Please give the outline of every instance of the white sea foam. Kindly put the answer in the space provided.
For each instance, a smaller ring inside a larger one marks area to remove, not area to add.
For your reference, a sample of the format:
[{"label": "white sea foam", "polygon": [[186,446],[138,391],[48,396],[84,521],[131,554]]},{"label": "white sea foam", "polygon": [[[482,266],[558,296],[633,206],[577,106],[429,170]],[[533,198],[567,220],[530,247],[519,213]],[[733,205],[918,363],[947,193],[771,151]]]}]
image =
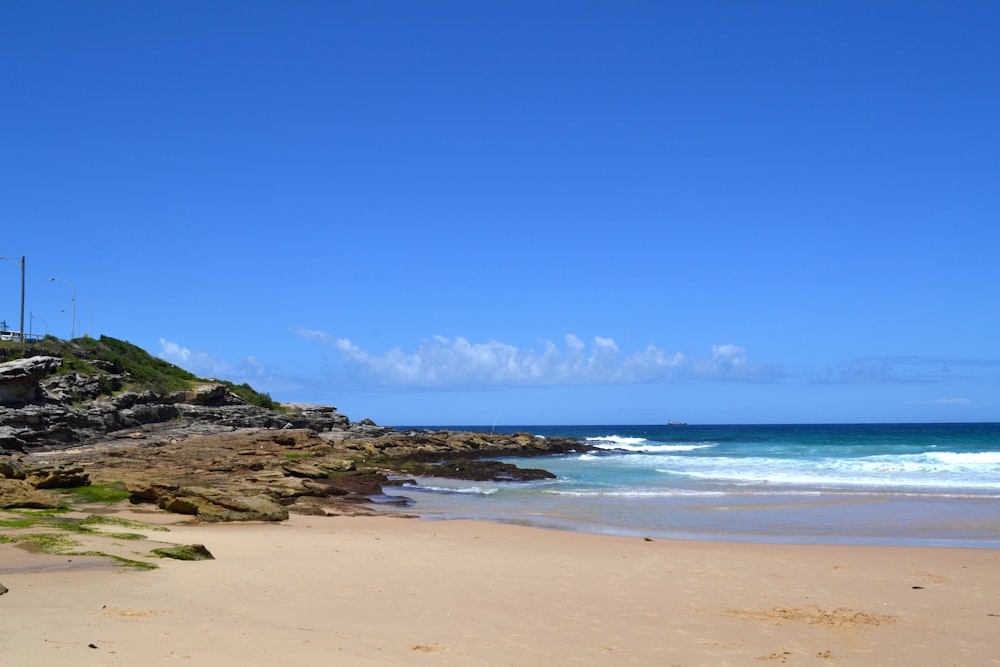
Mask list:
[{"label": "white sea foam", "polygon": [[468,487],[447,487],[424,485],[406,487],[413,490],[447,494],[485,495],[491,495],[497,492],[499,488],[484,488],[476,486]]},{"label": "white sea foam", "polygon": [[626,445],[637,445],[641,443],[649,442],[645,438],[639,437],[625,437],[614,435],[586,438],[586,441],[598,447],[610,447]]},{"label": "white sea foam", "polygon": [[944,452],[931,452],[923,455],[929,459],[939,461],[946,464],[975,465],[996,465],[1000,464],[1000,452],[984,452],[966,453]]},{"label": "white sea foam", "polygon": [[937,452],[905,455],[887,455],[855,458],[783,459],[756,457],[739,458],[729,457],[705,458],[681,457],[657,457],[656,472],[704,480],[713,480],[741,484],[772,484],[892,488],[931,488],[1000,490],[1000,454],[991,453],[975,454]]},{"label": "white sea foam", "polygon": [[683,452],[718,446],[715,442],[693,443],[680,443],[670,444],[652,441],[639,437],[622,437],[614,435],[594,438],[587,438],[586,441],[595,447],[601,449],[633,452],[638,453],[660,453]]},{"label": "white sea foam", "polygon": [[625,489],[603,490],[593,489],[545,489],[543,493],[560,496],[583,497],[612,497],[635,498],[660,498],[685,496],[698,497],[709,496],[714,497],[728,495],[722,491],[700,490],[666,489]]},{"label": "white sea foam", "polygon": [[[694,428],[664,432],[646,428],[604,427],[584,433],[600,436],[586,440],[595,450],[529,462],[557,474],[557,479],[540,482],[480,482],[424,478],[429,487],[395,491],[416,500],[415,509],[435,517],[476,518],[646,536],[682,536],[797,540],[971,544],[999,548],[995,529],[996,503],[1000,498],[1000,450],[1000,443],[990,430],[987,437],[952,427],[902,428],[889,427],[857,428]],[[514,464],[529,463],[512,457]]]}]

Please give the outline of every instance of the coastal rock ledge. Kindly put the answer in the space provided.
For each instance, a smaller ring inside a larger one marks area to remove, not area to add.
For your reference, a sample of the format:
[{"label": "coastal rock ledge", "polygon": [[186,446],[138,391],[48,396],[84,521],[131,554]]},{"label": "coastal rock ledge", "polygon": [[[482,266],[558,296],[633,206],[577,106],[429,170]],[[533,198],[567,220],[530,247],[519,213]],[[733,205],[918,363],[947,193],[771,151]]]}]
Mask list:
[{"label": "coastal rock ledge", "polygon": [[227,383],[202,379],[184,390],[129,389],[129,375],[115,362],[92,358],[88,363],[101,370],[96,373],[60,372],[62,361],[56,356],[39,355],[0,363],[0,508],[55,508],[68,497],[66,492],[92,485],[136,504],[146,503],[202,521],[282,521],[292,512],[308,514],[375,513],[375,502],[408,505],[406,498],[384,496],[384,487],[405,485],[418,475],[513,482],[554,477],[551,473],[488,460],[492,458],[590,451],[590,446],[569,439],[547,439],[524,433],[510,434],[412,430],[401,432],[366,419],[354,422],[331,406],[292,404],[263,407],[250,404]]}]

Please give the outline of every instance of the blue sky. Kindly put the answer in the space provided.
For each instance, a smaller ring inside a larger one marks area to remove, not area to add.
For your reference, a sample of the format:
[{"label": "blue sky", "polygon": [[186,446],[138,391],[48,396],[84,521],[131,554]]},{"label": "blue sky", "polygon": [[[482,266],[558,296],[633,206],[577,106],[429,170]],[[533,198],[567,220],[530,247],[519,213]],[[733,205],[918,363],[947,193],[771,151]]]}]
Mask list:
[{"label": "blue sky", "polygon": [[[0,3],[2,256],[26,259],[26,326],[36,333],[106,335],[125,339],[201,375],[247,382],[278,400],[324,403],[383,424],[740,423],[1000,420],[1000,268],[1000,89],[999,4],[987,2],[473,2],[49,1]],[[0,318],[17,328],[20,274],[15,261],[0,261]]]}]

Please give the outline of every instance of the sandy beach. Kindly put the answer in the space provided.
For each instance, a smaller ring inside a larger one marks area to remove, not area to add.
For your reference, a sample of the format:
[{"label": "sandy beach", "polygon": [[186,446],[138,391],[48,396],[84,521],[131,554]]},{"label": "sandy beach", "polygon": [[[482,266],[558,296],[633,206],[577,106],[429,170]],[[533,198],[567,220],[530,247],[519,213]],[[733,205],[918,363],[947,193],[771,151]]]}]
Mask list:
[{"label": "sandy beach", "polygon": [[145,572],[109,567],[104,559],[29,554],[11,545],[0,545],[0,581],[11,590],[0,598],[0,664],[7,665],[562,665],[748,665],[772,662],[794,665],[1000,665],[1000,554],[996,550],[695,542],[602,536],[478,522],[369,517],[295,517],[282,524],[174,525],[154,539],[206,544],[217,560],[197,562],[163,560],[159,570]]}]

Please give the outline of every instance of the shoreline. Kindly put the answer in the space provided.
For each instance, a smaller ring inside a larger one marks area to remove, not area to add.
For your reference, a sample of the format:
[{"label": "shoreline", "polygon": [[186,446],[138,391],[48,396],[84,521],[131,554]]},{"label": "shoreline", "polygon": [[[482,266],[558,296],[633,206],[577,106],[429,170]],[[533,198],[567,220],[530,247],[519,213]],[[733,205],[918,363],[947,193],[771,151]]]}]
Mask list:
[{"label": "shoreline", "polygon": [[[863,492],[820,492],[796,493],[765,491],[728,495],[637,498],[568,497],[550,494],[536,496],[511,489],[511,493],[474,494],[432,491],[421,487],[400,486],[385,490],[388,496],[410,498],[413,502],[404,509],[428,521],[477,520],[599,535],[711,542],[1000,549],[1000,519],[995,498],[976,496],[909,495]],[[433,487],[443,480],[426,479],[421,481]]]},{"label": "shoreline", "polygon": [[[1000,664],[993,648],[1000,623],[1000,550],[970,548],[790,544],[674,540],[600,535],[478,521],[295,515],[285,523],[172,524],[155,539],[207,545],[217,560],[200,562],[162,561],[157,572],[125,572],[104,567],[18,571],[8,558],[15,547],[0,544],[0,579],[11,591],[0,597],[0,664],[99,665],[162,664],[178,660],[187,664],[314,665],[437,664],[441,665],[618,664],[736,665],[763,662],[824,665],[913,664]],[[157,522],[175,521],[177,516],[165,514]],[[134,516],[149,522],[151,512]]]}]

